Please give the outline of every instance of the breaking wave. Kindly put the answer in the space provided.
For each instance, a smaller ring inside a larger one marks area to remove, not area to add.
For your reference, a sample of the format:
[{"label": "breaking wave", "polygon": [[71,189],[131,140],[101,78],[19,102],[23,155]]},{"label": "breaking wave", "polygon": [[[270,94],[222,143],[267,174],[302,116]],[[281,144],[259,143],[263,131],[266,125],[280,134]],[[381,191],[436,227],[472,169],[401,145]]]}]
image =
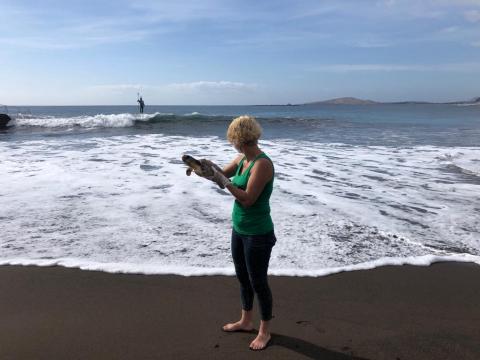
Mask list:
[{"label": "breaking wave", "polygon": [[113,114],[99,114],[92,116],[62,117],[44,116],[30,116],[18,117],[13,120],[10,126],[21,127],[38,127],[55,128],[62,127],[105,128],[132,127],[138,124],[147,123],[186,122],[184,121],[224,121],[231,120],[231,117],[221,116],[213,116],[203,115],[199,113],[194,113],[182,115],[177,115],[170,113],[157,113],[150,114],[133,114],[129,113]]}]

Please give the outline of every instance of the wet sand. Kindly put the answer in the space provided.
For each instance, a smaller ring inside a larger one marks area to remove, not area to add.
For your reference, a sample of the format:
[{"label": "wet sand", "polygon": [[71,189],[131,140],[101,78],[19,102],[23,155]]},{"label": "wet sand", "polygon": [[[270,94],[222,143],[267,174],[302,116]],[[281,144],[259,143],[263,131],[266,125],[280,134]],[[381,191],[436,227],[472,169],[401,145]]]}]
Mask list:
[{"label": "wet sand", "polygon": [[254,334],[241,333],[229,334],[219,330],[225,321],[236,320],[240,310],[239,289],[235,278],[222,276],[200,277],[125,275],[52,267],[0,266],[0,359],[261,359],[399,359],[403,360],[426,359],[480,359],[480,265],[460,263],[439,263],[429,267],[389,266],[372,270],[343,273],[320,278],[270,277],[274,299],[273,340],[268,349],[261,352],[249,351],[248,346]]}]

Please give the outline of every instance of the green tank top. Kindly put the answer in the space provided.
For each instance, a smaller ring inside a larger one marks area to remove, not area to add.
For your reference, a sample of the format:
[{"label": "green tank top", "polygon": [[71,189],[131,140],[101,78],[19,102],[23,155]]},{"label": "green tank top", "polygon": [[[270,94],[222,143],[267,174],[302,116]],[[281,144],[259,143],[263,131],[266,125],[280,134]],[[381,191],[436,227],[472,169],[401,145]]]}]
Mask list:
[{"label": "green tank top", "polygon": [[[267,183],[256,201],[252,206],[245,208],[235,199],[232,214],[233,229],[238,233],[245,235],[260,235],[265,234],[273,230],[273,223],[270,214],[270,208],[269,201],[273,188],[273,178]],[[246,157],[242,159],[237,168],[236,173],[232,180],[233,185],[245,191],[250,175],[250,171],[257,159],[264,158],[271,160],[266,154],[262,153],[255,157],[248,167],[242,174],[240,173]]]}]

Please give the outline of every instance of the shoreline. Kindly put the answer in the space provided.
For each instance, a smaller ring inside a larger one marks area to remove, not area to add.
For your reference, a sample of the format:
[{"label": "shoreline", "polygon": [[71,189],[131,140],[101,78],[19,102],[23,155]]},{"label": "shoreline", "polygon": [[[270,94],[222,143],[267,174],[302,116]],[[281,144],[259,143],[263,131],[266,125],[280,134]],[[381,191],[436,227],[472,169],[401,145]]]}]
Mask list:
[{"label": "shoreline", "polygon": [[480,359],[480,284],[480,266],[476,264],[447,262],[424,266],[387,266],[314,278],[271,276],[270,282],[274,298],[273,342],[266,351],[254,353],[247,348],[254,334],[227,334],[219,329],[225,322],[235,320],[241,310],[237,280],[231,276],[199,276],[114,274],[59,267],[16,266],[0,265],[0,358],[26,358],[47,359],[70,358],[107,359],[241,359],[258,356],[266,359]]},{"label": "shoreline", "polygon": [[[164,266],[156,264],[112,263],[104,263],[92,262],[79,259],[68,258],[48,259],[28,259],[16,258],[18,259],[0,260],[0,266],[64,267],[62,268],[102,272],[113,274],[159,276],[166,275],[191,277],[200,276],[235,276],[235,272],[233,266],[227,267],[169,266]],[[268,272],[269,276],[300,277],[317,278],[347,272],[370,270],[387,266],[420,266],[427,267],[437,263],[466,263],[480,265],[480,257],[475,255],[465,254],[457,254],[440,256],[431,254],[427,255],[406,257],[390,257],[382,258],[357,264],[311,270],[288,268],[270,268]]]}]

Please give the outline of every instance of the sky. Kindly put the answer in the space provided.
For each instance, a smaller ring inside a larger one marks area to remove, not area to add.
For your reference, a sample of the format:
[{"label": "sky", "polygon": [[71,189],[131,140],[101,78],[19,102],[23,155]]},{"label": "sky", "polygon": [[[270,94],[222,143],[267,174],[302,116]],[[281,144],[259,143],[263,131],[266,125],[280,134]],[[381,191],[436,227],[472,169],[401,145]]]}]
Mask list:
[{"label": "sky", "polygon": [[12,105],[135,105],[138,93],[142,94],[147,105],[228,105],[301,103],[349,96],[380,101],[440,101],[462,100],[480,96],[480,0],[253,0],[62,0],[0,0],[0,104]]}]

